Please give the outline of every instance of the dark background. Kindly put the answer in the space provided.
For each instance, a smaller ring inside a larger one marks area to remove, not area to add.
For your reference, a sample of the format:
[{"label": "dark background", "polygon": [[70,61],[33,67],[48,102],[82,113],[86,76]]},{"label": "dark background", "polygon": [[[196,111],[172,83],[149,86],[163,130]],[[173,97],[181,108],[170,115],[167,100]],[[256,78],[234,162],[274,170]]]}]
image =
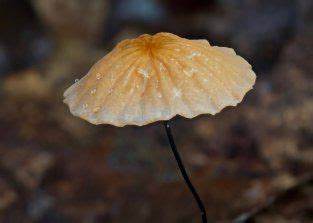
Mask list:
[{"label": "dark background", "polygon": [[313,1],[309,0],[106,0],[0,0],[0,223],[69,223],[73,222],[92,223],[144,223],[177,222],[181,223],[200,222],[199,212],[194,201],[180,175],[169,147],[162,123],[155,123],[147,126],[118,128],[107,125],[94,126],[71,115],[66,105],[62,103],[64,90],[86,73],[92,64],[112,49],[116,43],[123,39],[137,36],[143,33],[153,34],[160,31],[168,31],[190,39],[208,39],[211,44],[232,47],[252,64],[258,79],[254,88],[237,107],[227,108],[215,116],[204,115],[191,120],[178,117],[172,120],[172,128],[180,151],[193,181],[205,203],[209,217],[214,222],[228,222],[244,218],[247,222],[292,223],[313,222],[313,193],[312,180],[313,158],[313,75]]}]

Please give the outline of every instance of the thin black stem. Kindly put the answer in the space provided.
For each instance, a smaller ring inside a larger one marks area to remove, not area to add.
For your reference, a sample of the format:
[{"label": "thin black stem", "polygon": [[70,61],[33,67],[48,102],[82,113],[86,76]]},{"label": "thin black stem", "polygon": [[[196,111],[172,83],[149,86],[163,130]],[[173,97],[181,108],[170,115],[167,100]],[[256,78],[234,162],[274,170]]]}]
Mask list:
[{"label": "thin black stem", "polygon": [[171,132],[170,126],[168,121],[164,121],[164,124],[165,128],[168,138],[170,145],[174,155],[177,162],[182,175],[191,192],[197,203],[200,210],[202,219],[202,223],[207,223],[207,219],[206,212],[205,208],[196,190],[190,180],[187,173],[177,149],[173,136]]}]

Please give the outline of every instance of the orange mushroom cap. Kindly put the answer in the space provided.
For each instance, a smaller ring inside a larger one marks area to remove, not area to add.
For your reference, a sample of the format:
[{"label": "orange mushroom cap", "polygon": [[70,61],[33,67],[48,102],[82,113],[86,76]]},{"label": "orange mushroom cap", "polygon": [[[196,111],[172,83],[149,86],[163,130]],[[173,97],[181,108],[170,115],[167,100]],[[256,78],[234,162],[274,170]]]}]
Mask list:
[{"label": "orange mushroom cap", "polygon": [[256,76],[248,62],[236,54],[232,48],[212,46],[205,40],[188,40],[169,33],[158,33],[152,36],[145,34],[133,39],[128,39],[121,42],[108,54],[96,63],[90,70],[87,75],[67,89],[64,94],[64,101],[69,107],[72,114],[82,118],[94,124],[111,124],[116,126],[135,125],[141,126],[160,120],[169,120],[177,114],[187,118],[192,118],[201,114],[215,114],[221,111],[225,106],[236,106],[255,83]]}]

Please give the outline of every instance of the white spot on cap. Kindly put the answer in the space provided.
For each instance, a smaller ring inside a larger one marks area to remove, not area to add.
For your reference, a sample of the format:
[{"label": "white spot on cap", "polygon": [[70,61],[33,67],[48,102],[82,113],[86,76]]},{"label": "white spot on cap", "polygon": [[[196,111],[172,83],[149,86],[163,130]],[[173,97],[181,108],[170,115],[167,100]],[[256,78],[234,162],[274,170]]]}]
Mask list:
[{"label": "white spot on cap", "polygon": [[99,111],[100,110],[100,106],[98,106],[94,108],[93,111],[95,113]]},{"label": "white spot on cap", "polygon": [[149,78],[149,71],[148,67],[145,69],[144,70],[139,68],[138,70],[137,68],[138,73],[140,74],[145,78]]},{"label": "white spot on cap", "polygon": [[137,72],[143,76],[144,80],[143,86],[143,90],[145,90],[147,83],[148,80],[150,76],[149,75],[149,67],[145,67],[147,68],[145,69],[144,70],[139,68],[138,70],[137,68]]},{"label": "white spot on cap", "polygon": [[164,67],[163,63],[160,62],[159,65],[160,71],[165,71],[165,67]]},{"label": "white spot on cap", "polygon": [[191,53],[188,57],[188,59],[192,59],[196,56],[200,56],[201,54],[197,52],[195,52]]},{"label": "white spot on cap", "polygon": [[99,80],[101,79],[102,75],[99,73],[96,74],[96,79]]},{"label": "white spot on cap", "polygon": [[96,89],[92,89],[90,92],[92,95],[96,93],[97,89],[95,88]]},{"label": "white spot on cap", "polygon": [[180,90],[176,88],[173,89],[173,94],[174,98],[180,98],[182,94],[181,90]]},{"label": "white spot on cap", "polygon": [[189,69],[191,70],[184,70],[185,75],[189,77],[192,77],[193,75],[197,70],[194,68]]}]

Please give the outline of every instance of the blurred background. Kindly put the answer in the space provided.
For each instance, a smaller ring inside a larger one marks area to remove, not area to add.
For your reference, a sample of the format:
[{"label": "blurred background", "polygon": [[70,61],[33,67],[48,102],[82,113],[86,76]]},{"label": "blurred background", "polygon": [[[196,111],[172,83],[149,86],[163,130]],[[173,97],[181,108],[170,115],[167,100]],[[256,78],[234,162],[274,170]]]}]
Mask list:
[{"label": "blurred background", "polygon": [[176,222],[181,223],[201,222],[198,209],[179,173],[161,122],[146,126],[117,128],[107,125],[94,126],[71,115],[66,105],[62,103],[64,90],[85,74],[94,63],[108,52],[121,40],[145,33],[153,34],[160,31],[167,31],[191,39],[208,39],[211,44],[232,47],[252,64],[258,78],[254,88],[239,106],[227,108],[215,116],[204,115],[191,120],[177,117],[172,120],[172,129],[179,149],[192,179],[206,205],[209,217],[214,222],[240,222],[299,223],[313,222],[313,184],[312,180],[313,160],[313,62],[313,0],[83,0],[0,0],[0,222],[7,223],[104,223]]}]

